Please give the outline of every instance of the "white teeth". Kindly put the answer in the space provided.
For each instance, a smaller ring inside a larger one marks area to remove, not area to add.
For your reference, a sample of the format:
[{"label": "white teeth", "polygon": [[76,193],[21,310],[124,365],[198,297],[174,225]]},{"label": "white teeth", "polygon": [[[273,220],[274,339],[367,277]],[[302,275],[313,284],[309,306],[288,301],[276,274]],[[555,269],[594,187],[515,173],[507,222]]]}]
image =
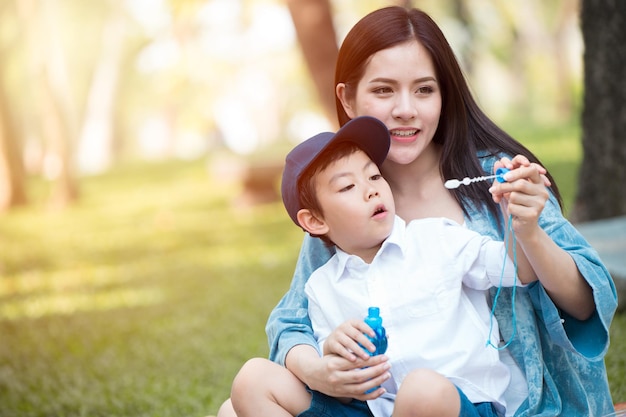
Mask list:
[{"label": "white teeth", "polygon": [[415,135],[417,132],[417,130],[409,130],[407,131],[391,131],[391,133],[393,136],[404,137],[409,137]]}]

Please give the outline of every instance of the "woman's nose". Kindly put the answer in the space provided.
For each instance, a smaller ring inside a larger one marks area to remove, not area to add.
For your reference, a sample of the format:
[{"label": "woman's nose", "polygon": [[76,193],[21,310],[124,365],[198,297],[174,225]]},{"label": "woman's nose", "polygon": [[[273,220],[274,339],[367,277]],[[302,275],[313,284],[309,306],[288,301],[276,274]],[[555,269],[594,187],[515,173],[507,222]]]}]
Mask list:
[{"label": "woman's nose", "polygon": [[397,96],[394,107],[392,111],[392,116],[397,119],[408,120],[415,118],[417,115],[417,109],[413,98],[411,94],[407,93],[402,93]]}]

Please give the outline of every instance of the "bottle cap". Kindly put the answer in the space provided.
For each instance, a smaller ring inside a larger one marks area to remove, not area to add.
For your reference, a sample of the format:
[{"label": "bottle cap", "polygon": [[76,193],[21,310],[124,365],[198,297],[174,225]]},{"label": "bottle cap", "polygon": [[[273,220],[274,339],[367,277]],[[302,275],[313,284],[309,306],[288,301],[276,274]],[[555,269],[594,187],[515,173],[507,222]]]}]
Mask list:
[{"label": "bottle cap", "polygon": [[496,169],[496,180],[501,183],[507,182],[506,181],[506,179],[504,177],[504,175],[510,171],[509,169],[503,167]]},{"label": "bottle cap", "polygon": [[380,317],[380,309],[377,307],[369,307],[368,310],[368,316],[371,317]]}]

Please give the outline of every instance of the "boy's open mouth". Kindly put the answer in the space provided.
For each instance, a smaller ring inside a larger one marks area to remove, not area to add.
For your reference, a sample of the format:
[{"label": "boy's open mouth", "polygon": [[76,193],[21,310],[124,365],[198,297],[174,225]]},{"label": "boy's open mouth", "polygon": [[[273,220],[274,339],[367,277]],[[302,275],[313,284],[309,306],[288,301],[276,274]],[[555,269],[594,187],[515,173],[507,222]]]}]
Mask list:
[{"label": "boy's open mouth", "polygon": [[380,205],[378,206],[377,206],[372,216],[375,216],[382,213],[386,212],[384,205]]}]

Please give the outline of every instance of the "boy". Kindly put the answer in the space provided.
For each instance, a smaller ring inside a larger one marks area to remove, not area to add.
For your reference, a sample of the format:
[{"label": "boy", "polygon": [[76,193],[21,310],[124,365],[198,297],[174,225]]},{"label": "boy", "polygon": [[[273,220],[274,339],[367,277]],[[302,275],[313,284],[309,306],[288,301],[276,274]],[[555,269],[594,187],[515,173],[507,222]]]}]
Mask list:
[{"label": "boy", "polygon": [[[499,359],[499,352],[485,344],[499,345],[499,332],[494,318],[490,317],[486,297],[468,296],[467,288],[483,292],[497,285],[515,285],[516,272],[510,260],[503,262],[506,257],[505,246],[466,229],[449,220],[438,218],[414,220],[407,225],[395,213],[393,196],[379,169],[387,155],[390,140],[388,130],[382,122],[370,117],[358,117],[345,124],[336,134],[322,133],[307,140],[292,150],[287,157],[282,186],[283,201],[292,220],[310,234],[336,246],[336,254],[310,277],[306,285],[309,313],[316,338],[324,354],[335,353],[348,357],[361,348],[356,340],[363,328],[355,318],[364,316],[369,306],[379,306],[390,340],[387,354],[391,363],[391,378],[383,384],[386,394],[367,403],[374,416],[389,416],[394,410],[395,400],[403,391],[416,394],[425,388],[423,381],[443,388],[436,401],[461,398],[461,415],[490,416],[504,413],[505,403],[503,395],[510,381],[509,370]],[[368,410],[348,409],[356,403],[332,398],[310,391],[301,384],[297,386],[268,387],[276,404],[293,415],[317,415],[322,408],[330,415],[366,415]],[[519,278],[525,284],[537,278],[519,250]],[[332,340],[333,348],[326,346]]]}]

